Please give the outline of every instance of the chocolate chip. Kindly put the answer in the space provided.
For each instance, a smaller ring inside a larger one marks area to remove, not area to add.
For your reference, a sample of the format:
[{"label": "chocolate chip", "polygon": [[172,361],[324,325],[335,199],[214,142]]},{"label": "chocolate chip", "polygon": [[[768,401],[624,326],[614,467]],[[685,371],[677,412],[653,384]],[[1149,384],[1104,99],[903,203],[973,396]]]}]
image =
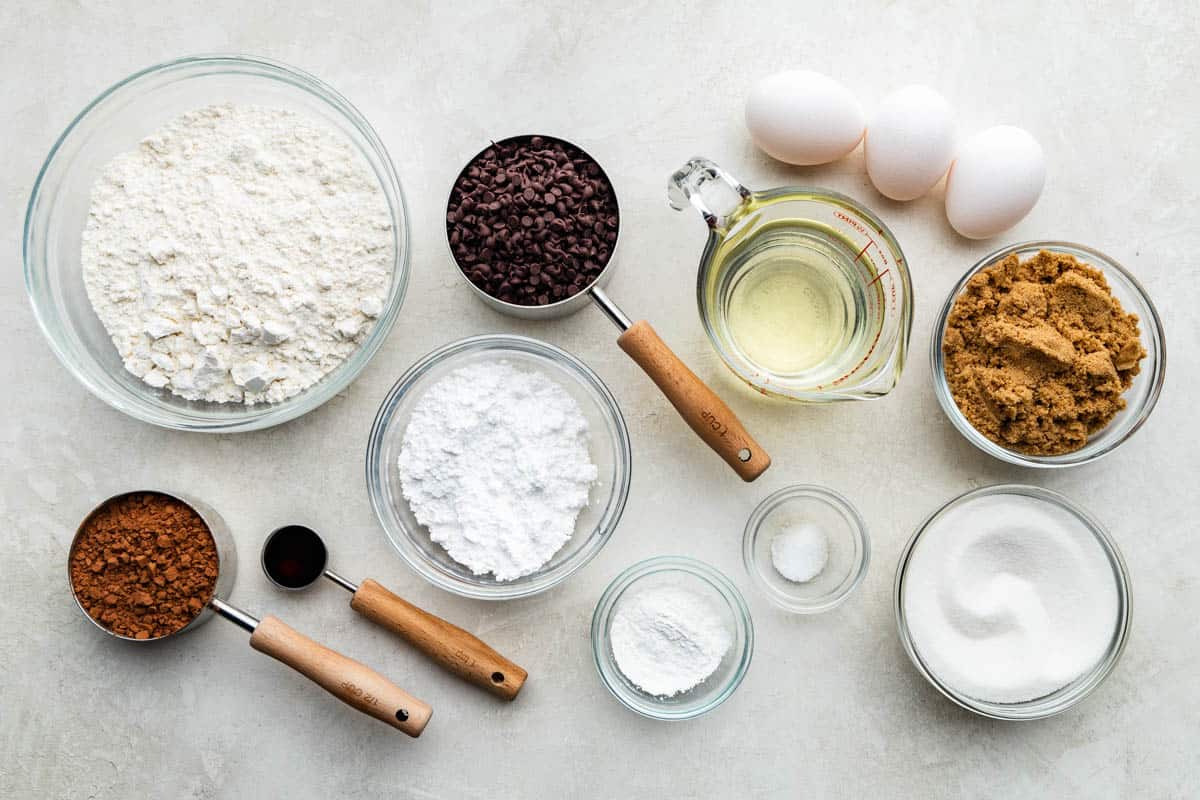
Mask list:
[{"label": "chocolate chip", "polygon": [[545,305],[579,293],[592,283],[605,267],[616,240],[619,218],[615,194],[598,164],[579,149],[558,140],[538,136],[514,138],[495,143],[466,166],[454,185],[446,215],[449,240],[458,265],[474,284],[499,299],[524,305]]}]

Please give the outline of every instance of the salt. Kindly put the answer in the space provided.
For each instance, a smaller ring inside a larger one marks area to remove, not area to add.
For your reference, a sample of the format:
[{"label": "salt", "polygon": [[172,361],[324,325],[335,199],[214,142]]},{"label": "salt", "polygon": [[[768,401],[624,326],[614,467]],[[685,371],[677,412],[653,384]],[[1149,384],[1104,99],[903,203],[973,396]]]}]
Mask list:
[{"label": "salt", "polygon": [[823,571],[828,561],[828,537],[822,529],[808,521],[784,527],[771,541],[770,547],[772,563],[775,570],[787,580],[798,583],[805,583],[811,581]]}]

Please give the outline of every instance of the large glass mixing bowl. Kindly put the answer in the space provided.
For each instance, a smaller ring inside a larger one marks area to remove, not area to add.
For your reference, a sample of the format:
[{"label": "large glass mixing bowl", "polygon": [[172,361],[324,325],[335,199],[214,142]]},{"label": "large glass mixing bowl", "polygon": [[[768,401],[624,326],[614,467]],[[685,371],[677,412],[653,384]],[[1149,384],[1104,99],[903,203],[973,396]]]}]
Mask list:
[{"label": "large glass mixing bowl", "polygon": [[[180,430],[231,432],[265,428],[297,417],[323,404],[353,381],[384,341],[400,310],[408,280],[409,239],[407,213],[399,180],[382,142],[362,115],[341,95],[314,77],[288,66],[257,57],[215,55],[182,58],[139,71],[106,90],[75,118],[53,146],[37,178],[28,207],[23,240],[25,280],[36,317],[56,356],[88,390],[121,412],[150,423]],[[296,111],[345,135],[375,173],[390,208],[394,245],[392,278],[383,309],[360,347],[315,385],[281,403],[252,405],[211,403],[185,400],[164,389],[155,389],[126,370],[112,340],[92,308],[83,281],[80,252],[93,183],[114,156],[135,148],[144,137],[182,113],[216,103],[251,104]]]}]

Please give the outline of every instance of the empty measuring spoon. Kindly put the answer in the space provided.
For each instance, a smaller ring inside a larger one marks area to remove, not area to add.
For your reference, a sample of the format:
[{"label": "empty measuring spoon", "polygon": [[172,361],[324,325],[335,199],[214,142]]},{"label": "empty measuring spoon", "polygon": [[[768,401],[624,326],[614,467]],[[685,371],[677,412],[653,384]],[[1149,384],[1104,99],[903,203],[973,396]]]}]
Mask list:
[{"label": "empty measuring spoon", "polygon": [[318,580],[322,575],[352,593],[350,607],[368,619],[397,634],[446,669],[506,700],[515,699],[529,674],[470,633],[406,601],[373,580],[367,579],[358,585],[326,568],[327,550],[320,536],[312,529],[299,525],[288,525],[275,530],[266,538],[262,553],[262,567],[269,580],[281,589],[294,590],[306,588]]}]

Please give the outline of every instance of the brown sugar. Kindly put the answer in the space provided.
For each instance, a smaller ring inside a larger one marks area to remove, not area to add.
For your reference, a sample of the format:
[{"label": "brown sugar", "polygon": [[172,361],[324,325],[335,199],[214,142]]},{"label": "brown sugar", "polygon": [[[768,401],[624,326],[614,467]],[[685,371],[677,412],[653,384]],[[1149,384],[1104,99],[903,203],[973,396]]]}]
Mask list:
[{"label": "brown sugar", "polygon": [[1141,346],[1138,316],[1126,313],[1112,293],[1102,272],[1068,254],[1043,251],[1022,263],[1014,253],[980,271],[970,279],[949,314],[943,346],[945,376],[956,404],[974,428],[1000,446],[1031,455],[1057,455],[1080,449],[1126,405],[1122,395],[1130,386],[1147,351]]},{"label": "brown sugar", "polygon": [[116,497],[92,513],[84,523],[72,550],[69,567],[72,587],[82,607],[99,624],[119,635],[140,639],[158,638],[182,629],[198,615],[211,598],[216,585],[219,561],[213,536],[198,513],[182,501],[161,493],[141,492]]}]

